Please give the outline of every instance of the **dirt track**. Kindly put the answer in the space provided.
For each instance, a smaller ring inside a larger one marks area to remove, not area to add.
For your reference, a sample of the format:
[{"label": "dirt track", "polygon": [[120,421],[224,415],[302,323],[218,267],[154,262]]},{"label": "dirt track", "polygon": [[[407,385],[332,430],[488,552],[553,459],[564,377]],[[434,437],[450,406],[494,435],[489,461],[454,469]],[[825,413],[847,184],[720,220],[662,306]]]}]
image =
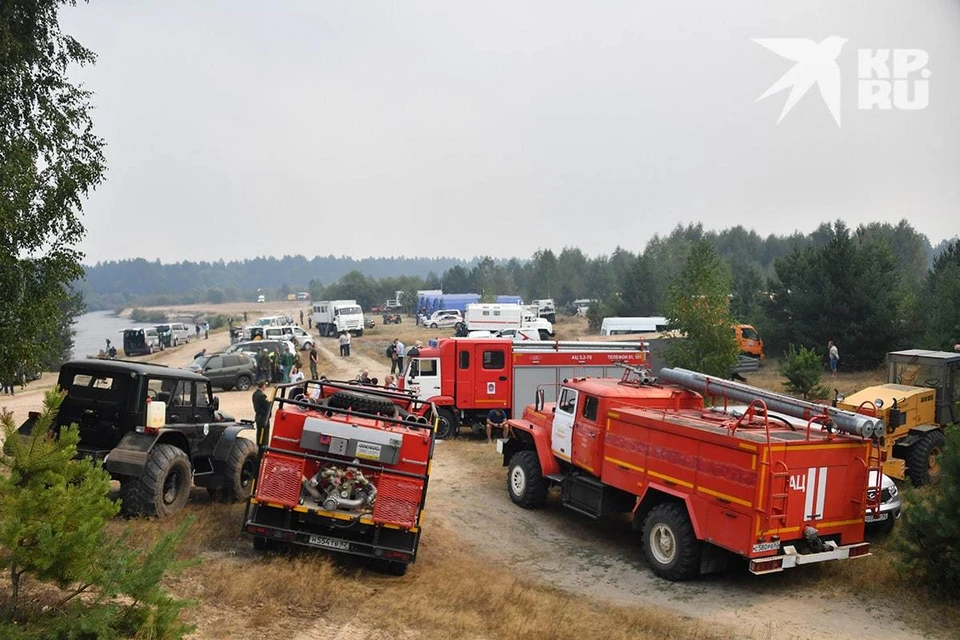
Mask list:
[{"label": "dirt track", "polygon": [[[646,567],[637,538],[627,522],[611,520],[595,522],[561,507],[555,499],[543,510],[527,511],[514,506],[505,493],[505,472],[494,449],[480,440],[472,441],[465,431],[462,440],[438,443],[426,517],[443,521],[453,530],[461,532],[465,544],[503,569],[565,590],[622,605],[647,605],[674,611],[679,616],[735,628],[737,637],[828,639],[873,637],[903,639],[929,637],[904,625],[877,602],[867,606],[854,595],[828,597],[817,590],[815,566],[789,575],[757,577],[738,569],[682,585],[655,578]],[[335,356],[336,342],[321,340],[317,346],[332,364],[324,373],[332,378],[353,378],[362,367],[381,377],[385,365],[355,351],[349,359]],[[228,337],[222,332],[211,335],[210,340],[172,349],[150,357],[154,362],[175,366],[186,365],[201,347],[211,352],[226,347]],[[44,379],[31,385],[26,392],[0,402],[20,415],[39,406],[43,391],[56,381],[50,373]],[[251,391],[219,393],[222,410],[239,418],[252,418]]]}]

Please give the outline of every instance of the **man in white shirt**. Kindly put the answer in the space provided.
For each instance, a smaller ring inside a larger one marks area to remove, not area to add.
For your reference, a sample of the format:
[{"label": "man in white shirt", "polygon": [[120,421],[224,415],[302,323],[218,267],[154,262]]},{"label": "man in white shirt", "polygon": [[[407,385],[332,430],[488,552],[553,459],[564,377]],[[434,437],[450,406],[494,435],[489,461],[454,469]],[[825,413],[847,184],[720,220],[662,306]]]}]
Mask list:
[{"label": "man in white shirt", "polygon": [[398,372],[402,374],[403,370],[403,360],[405,353],[405,346],[399,339],[395,339],[395,345],[397,360]]}]

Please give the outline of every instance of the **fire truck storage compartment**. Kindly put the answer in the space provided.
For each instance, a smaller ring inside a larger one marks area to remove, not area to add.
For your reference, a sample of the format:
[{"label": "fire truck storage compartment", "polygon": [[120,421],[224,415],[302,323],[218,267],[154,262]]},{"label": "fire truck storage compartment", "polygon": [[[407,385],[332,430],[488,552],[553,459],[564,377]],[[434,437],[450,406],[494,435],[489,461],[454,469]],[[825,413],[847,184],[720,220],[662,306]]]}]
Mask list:
[{"label": "fire truck storage compartment", "polygon": [[400,451],[403,440],[401,435],[355,424],[340,422],[313,417],[307,417],[304,421],[300,444],[303,449],[317,451],[346,457],[379,462],[386,464],[393,465],[399,461]]},{"label": "fire truck storage compartment", "polygon": [[525,405],[534,404],[537,389],[542,388],[544,392],[544,402],[550,403],[557,401],[557,390],[564,380],[576,377],[619,378],[623,369],[616,365],[601,365],[549,367],[516,365],[514,369],[513,407],[515,412],[519,413]]}]

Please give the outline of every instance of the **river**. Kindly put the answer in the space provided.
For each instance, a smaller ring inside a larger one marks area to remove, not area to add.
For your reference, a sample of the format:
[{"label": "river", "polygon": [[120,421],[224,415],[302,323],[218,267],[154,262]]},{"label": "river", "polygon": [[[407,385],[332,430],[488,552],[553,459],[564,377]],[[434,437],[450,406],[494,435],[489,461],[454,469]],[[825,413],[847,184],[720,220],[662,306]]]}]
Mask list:
[{"label": "river", "polygon": [[122,350],[122,336],[119,332],[123,329],[133,325],[130,319],[116,316],[111,310],[89,312],[80,316],[74,324],[74,345],[72,353],[74,358],[81,358],[96,354],[106,346],[106,339],[110,339],[118,350]]}]

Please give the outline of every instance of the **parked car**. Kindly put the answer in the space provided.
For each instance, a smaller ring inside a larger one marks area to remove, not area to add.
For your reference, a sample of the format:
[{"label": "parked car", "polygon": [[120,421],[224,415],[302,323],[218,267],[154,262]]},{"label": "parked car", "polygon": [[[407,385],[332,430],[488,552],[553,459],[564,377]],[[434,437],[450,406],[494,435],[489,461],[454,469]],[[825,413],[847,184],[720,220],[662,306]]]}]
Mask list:
[{"label": "parked car", "polygon": [[235,388],[241,391],[249,390],[255,378],[256,366],[254,357],[242,352],[205,355],[198,358],[185,368],[190,371],[201,374],[210,380],[212,386],[227,390]]},{"label": "parked car", "polygon": [[376,324],[374,320],[369,316],[364,315],[364,329],[371,329],[375,328]]},{"label": "parked car", "polygon": [[[901,502],[897,485],[892,478],[883,474],[881,482],[881,496],[879,513],[875,516],[868,512],[865,519],[867,531],[890,532],[901,514]],[[876,472],[871,470],[870,485],[875,486]],[[875,489],[871,488],[868,492],[868,498],[872,500]]]},{"label": "parked car", "polygon": [[446,328],[453,327],[464,320],[459,310],[440,310],[433,313],[423,324],[430,328]]},{"label": "parked car", "polygon": [[128,357],[133,356],[151,354],[154,350],[159,349],[159,335],[155,327],[149,327],[139,328],[135,327],[121,330],[120,332],[123,336],[123,354]]},{"label": "parked car", "polygon": [[159,337],[164,340],[164,346],[177,346],[182,343],[189,343],[191,332],[182,322],[159,324],[155,327],[158,332]]},{"label": "parked car", "polygon": [[283,344],[293,353],[297,350],[291,341],[287,340],[283,340],[263,339],[264,340],[250,340],[236,343],[230,346],[224,353],[231,354],[239,352],[254,356],[263,349],[267,349],[276,353],[280,354]]}]

